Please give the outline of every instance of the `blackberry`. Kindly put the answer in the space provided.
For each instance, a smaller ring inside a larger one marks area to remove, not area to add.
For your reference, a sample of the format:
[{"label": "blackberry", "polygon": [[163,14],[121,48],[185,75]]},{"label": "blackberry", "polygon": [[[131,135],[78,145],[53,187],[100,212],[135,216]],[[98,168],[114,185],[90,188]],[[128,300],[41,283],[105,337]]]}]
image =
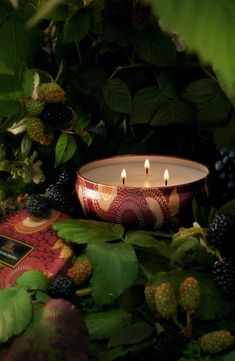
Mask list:
[{"label": "blackberry", "polygon": [[44,108],[44,109],[40,115],[40,119],[42,120],[44,124],[52,128],[57,129],[66,128],[73,117],[73,113],[71,109],[64,104],[60,102],[58,103],[47,103]]},{"label": "blackberry", "polygon": [[185,337],[178,329],[174,328],[169,328],[160,333],[156,341],[156,343],[147,358],[148,360],[165,361],[175,361],[179,359],[186,344],[186,339]]},{"label": "blackberry", "polygon": [[63,212],[67,212],[71,205],[71,197],[66,190],[62,185],[52,184],[46,189],[46,198],[49,200],[51,205],[53,209]]},{"label": "blackberry", "polygon": [[61,275],[58,275],[57,277],[52,280],[49,286],[48,291],[50,295],[54,298],[60,298],[69,299],[74,295],[76,288],[74,280],[70,277]]},{"label": "blackberry", "polygon": [[213,220],[209,226],[207,233],[207,240],[210,245],[219,248],[232,248],[234,247],[231,241],[232,241],[233,235],[233,230],[235,229],[234,224],[235,226],[234,218],[232,215],[225,213],[220,213],[215,216]]},{"label": "blackberry", "polygon": [[[59,174],[56,180],[56,184],[58,185],[67,186],[73,188],[75,184],[76,180],[76,172],[73,171],[67,168],[62,168],[61,170],[60,168]],[[72,190],[73,192],[73,189]]]},{"label": "blackberry", "polygon": [[235,149],[234,149],[223,148],[219,150],[215,164],[215,171],[216,179],[220,188],[219,197],[223,203],[232,199],[235,195]]},{"label": "blackberry", "polygon": [[43,196],[39,194],[32,194],[31,196],[27,198],[26,203],[26,208],[29,215],[40,218],[44,218],[49,215],[51,209],[49,200]]},{"label": "blackberry", "polygon": [[235,263],[233,258],[225,258],[221,261],[218,261],[214,263],[212,270],[212,277],[215,285],[220,294],[225,297],[234,297],[235,295]]}]

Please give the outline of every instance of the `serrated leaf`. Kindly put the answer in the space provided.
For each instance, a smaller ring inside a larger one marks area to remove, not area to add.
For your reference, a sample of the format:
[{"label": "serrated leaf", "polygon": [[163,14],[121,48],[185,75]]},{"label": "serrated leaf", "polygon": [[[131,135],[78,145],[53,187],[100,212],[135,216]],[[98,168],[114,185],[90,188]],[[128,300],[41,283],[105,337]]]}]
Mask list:
[{"label": "serrated leaf", "polygon": [[126,290],[133,284],[137,277],[138,263],[134,250],[131,246],[123,242],[120,243],[99,245],[91,244],[87,246],[86,252],[93,266],[93,275],[91,279],[92,294],[97,304],[101,305],[110,303],[116,299],[120,294]]},{"label": "serrated leaf", "polygon": [[35,270],[31,270],[26,272],[25,272],[18,277],[17,276],[16,283],[17,285],[24,288],[28,290],[39,290],[46,291],[48,287],[49,281],[47,276],[45,276],[45,274],[39,271]]},{"label": "serrated leaf", "polygon": [[129,114],[131,111],[131,95],[129,90],[127,86],[121,79],[117,78],[114,78],[108,81],[103,89],[103,95],[106,105],[115,111]]},{"label": "serrated leaf", "polygon": [[73,220],[68,220],[60,222],[54,223],[54,228],[60,237],[64,238],[67,240],[77,243],[91,243],[104,242],[116,240],[120,239],[122,236],[124,231],[124,227],[119,224],[98,221],[88,220],[75,219]]},{"label": "serrated leaf", "polygon": [[66,134],[68,133],[63,132],[58,139],[56,144],[55,151],[55,163],[54,167],[56,167],[65,163],[73,156],[77,148],[77,144],[74,137],[71,135]]},{"label": "serrated leaf", "polygon": [[169,37],[163,35],[156,31],[148,30],[141,33],[136,42],[135,47],[136,52],[139,57],[144,60],[148,63],[153,64],[157,66],[176,65],[176,52],[175,47],[173,43]]},{"label": "serrated leaf", "polygon": [[81,92],[87,94],[92,94],[101,90],[107,81],[108,77],[106,73],[103,69],[97,68],[90,68],[81,73],[78,74],[74,83],[74,87],[80,91]]},{"label": "serrated leaf", "polygon": [[148,323],[144,322],[140,322],[131,325],[120,330],[117,329],[112,332],[111,331],[110,340],[108,344],[108,347],[115,347],[121,345],[129,345],[141,342],[142,341],[149,337],[150,337],[154,330],[155,329],[148,324]]},{"label": "serrated leaf", "polygon": [[78,42],[84,38],[88,33],[90,26],[90,19],[89,12],[87,8],[80,8],[74,15],[70,17],[66,24],[64,26],[64,42],[68,43],[73,41]]},{"label": "serrated leaf", "polygon": [[35,311],[33,321],[24,334],[14,340],[7,351],[5,360],[31,360],[38,361],[42,360],[61,361],[70,361],[75,360],[84,361],[88,361],[88,337],[83,318],[77,308],[69,302],[61,299],[52,299],[47,304]]},{"label": "serrated leaf", "polygon": [[32,305],[30,297],[26,290],[22,288],[13,287],[7,288],[0,291],[0,325],[1,323],[0,332],[0,342],[5,342],[9,339],[14,335],[18,335],[27,327],[31,320],[32,314]]},{"label": "serrated leaf", "polygon": [[189,100],[195,107],[197,112],[197,116],[198,124],[209,125],[217,125],[222,123],[226,121],[228,117],[231,110],[232,105],[231,103],[222,90],[219,85],[219,83],[211,79],[200,79],[196,81],[189,84],[184,91],[183,95],[185,99]]},{"label": "serrated leaf", "polygon": [[235,216],[235,197],[234,199],[224,204],[218,211],[218,213],[228,213],[232,215],[234,218]]},{"label": "serrated leaf", "polygon": [[155,113],[157,113],[160,107],[166,106],[166,104],[172,100],[176,99],[176,93],[174,88],[172,84],[160,90],[157,86],[149,86],[142,89],[137,92],[134,97],[133,102],[132,113],[132,117],[131,121],[133,124],[140,123],[149,123],[153,118]]},{"label": "serrated leaf", "polygon": [[[212,64],[213,67],[221,73],[226,83],[229,96],[233,99],[235,92],[234,82],[235,66],[233,59],[235,55],[235,45],[233,39],[234,20],[233,15],[235,11],[235,2],[228,0],[214,3],[214,0],[193,0],[189,1],[185,0],[167,0],[161,1],[149,0],[158,17],[172,29],[176,29],[187,43],[187,47],[198,54],[204,62]],[[223,29],[223,36],[221,36],[221,29]]]},{"label": "serrated leaf", "polygon": [[155,246],[157,241],[154,237],[154,236],[145,231],[128,231],[126,235],[126,239],[125,241],[129,244],[131,244],[140,247],[153,247]]},{"label": "serrated leaf", "polygon": [[92,340],[109,339],[112,332],[113,332],[117,329],[121,329],[125,327],[130,325],[131,319],[131,315],[125,311],[120,309],[115,309],[109,311],[94,313],[87,315],[85,319],[86,325],[88,329],[90,339]]},{"label": "serrated leaf", "polygon": [[192,124],[194,116],[193,111],[186,103],[181,100],[177,99],[170,99],[160,104],[158,108],[154,113],[151,120],[151,125],[156,126],[181,123],[186,124]]}]

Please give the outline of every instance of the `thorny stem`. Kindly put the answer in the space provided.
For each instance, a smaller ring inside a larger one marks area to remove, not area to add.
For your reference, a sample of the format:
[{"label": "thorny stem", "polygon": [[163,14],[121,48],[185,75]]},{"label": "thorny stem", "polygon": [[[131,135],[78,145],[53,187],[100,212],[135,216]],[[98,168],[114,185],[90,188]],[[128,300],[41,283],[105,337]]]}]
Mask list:
[{"label": "thorny stem", "polygon": [[79,44],[77,40],[75,43],[76,44],[76,48],[78,57],[80,64],[82,61],[82,60]]},{"label": "thorny stem", "polygon": [[184,326],[178,321],[177,316],[174,316],[172,319],[174,322],[181,330],[184,329]]}]

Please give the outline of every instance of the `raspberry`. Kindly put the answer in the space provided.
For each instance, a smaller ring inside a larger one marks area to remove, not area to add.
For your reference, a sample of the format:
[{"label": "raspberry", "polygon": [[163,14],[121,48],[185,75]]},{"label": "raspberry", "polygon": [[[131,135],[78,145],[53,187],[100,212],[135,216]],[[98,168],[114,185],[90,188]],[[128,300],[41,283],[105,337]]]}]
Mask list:
[{"label": "raspberry", "polygon": [[156,312],[156,304],[155,299],[156,287],[158,286],[154,285],[146,285],[145,288],[144,292],[145,296],[145,299],[148,306],[153,312]]},{"label": "raspberry", "polygon": [[92,273],[92,268],[91,263],[87,260],[77,260],[72,267],[68,269],[67,274],[70,277],[74,280],[76,285],[80,285],[86,282],[90,277]]},{"label": "raspberry", "polygon": [[207,240],[210,245],[213,246],[220,248],[221,247],[235,247],[232,243],[233,235],[233,233],[235,229],[235,224],[233,216],[229,214],[225,213],[220,213],[215,216],[213,220],[209,226],[207,233]]},{"label": "raspberry", "polygon": [[186,339],[182,333],[177,329],[173,328],[169,328],[160,333],[158,337],[157,338],[156,343],[147,358],[147,360],[168,361],[175,361],[179,359],[186,344]]},{"label": "raspberry", "polygon": [[49,215],[51,209],[50,206],[50,202],[43,196],[39,194],[32,194],[31,196],[27,198],[26,203],[26,208],[29,215],[40,218],[44,218]]},{"label": "raspberry", "polygon": [[50,202],[53,209],[63,212],[66,212],[69,208],[71,204],[71,197],[67,192],[63,186],[54,184],[51,184],[46,190],[46,197]]},{"label": "raspberry", "polygon": [[40,140],[40,144],[44,145],[48,145],[51,144],[54,138],[54,134],[52,130],[46,130],[43,135],[41,139]]},{"label": "raspberry", "polygon": [[230,348],[234,343],[234,337],[229,331],[223,330],[217,330],[219,331],[214,331],[206,334],[199,338],[199,345],[201,349],[204,353],[211,354],[213,354],[221,352]]},{"label": "raspberry", "polygon": [[173,288],[170,283],[162,283],[156,287],[155,298],[155,300],[156,308],[160,316],[167,319],[172,317],[175,316],[177,309],[177,302],[175,293]]},{"label": "raspberry", "polygon": [[187,277],[181,284],[179,289],[180,303],[184,310],[189,313],[194,313],[198,306],[200,301],[200,286],[197,280],[193,277]]},{"label": "raspberry", "polygon": [[26,104],[26,110],[28,114],[32,116],[36,116],[40,114],[43,111],[45,103],[39,100],[29,99]]},{"label": "raspberry", "polygon": [[73,279],[67,276],[59,275],[51,281],[48,291],[50,295],[54,298],[60,298],[69,299],[74,295],[76,288],[75,284]]},{"label": "raspberry", "polygon": [[222,296],[227,297],[234,297],[235,295],[235,266],[234,259],[232,258],[225,258],[221,261],[218,261],[214,263],[212,270],[212,275],[215,285],[217,289],[221,294]]},{"label": "raspberry", "polygon": [[75,188],[74,187],[76,180],[76,172],[73,171],[67,168],[61,168],[59,172],[59,174],[56,180],[56,184],[58,185],[67,186],[73,188]]},{"label": "raspberry", "polygon": [[46,104],[43,111],[40,116],[41,120],[47,125],[51,127],[56,129],[67,128],[69,124],[73,117],[73,113],[71,109],[64,104],[60,102],[56,103],[50,103]]},{"label": "raspberry", "polygon": [[59,84],[55,83],[51,82],[53,83],[45,83],[41,84],[38,88],[38,96],[39,100],[43,101],[47,103],[58,103],[62,101],[64,97],[64,91]]},{"label": "raspberry", "polygon": [[38,142],[43,138],[44,134],[44,125],[42,121],[38,118],[34,117],[30,118],[27,118],[27,122],[26,129],[29,136],[33,141]]}]

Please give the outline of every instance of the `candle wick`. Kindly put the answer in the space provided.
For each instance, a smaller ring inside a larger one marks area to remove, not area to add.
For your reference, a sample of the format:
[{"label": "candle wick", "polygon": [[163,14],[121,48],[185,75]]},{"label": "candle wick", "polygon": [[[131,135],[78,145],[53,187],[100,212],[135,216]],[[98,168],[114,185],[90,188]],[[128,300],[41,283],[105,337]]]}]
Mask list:
[{"label": "candle wick", "polygon": [[165,186],[167,186],[168,182],[166,178],[165,182]]},{"label": "candle wick", "polygon": [[125,185],[125,177],[123,177],[122,180],[122,185]]},{"label": "candle wick", "polygon": [[146,175],[150,174],[149,173],[149,168],[146,168]]}]

